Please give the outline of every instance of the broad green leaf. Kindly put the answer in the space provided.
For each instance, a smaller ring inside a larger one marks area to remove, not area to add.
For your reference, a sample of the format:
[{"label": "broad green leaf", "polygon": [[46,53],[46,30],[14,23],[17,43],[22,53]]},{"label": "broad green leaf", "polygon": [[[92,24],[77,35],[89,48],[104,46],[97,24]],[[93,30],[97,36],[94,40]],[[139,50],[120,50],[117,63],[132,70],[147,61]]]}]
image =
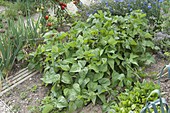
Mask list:
[{"label": "broad green leaf", "polygon": [[44,77],[40,79],[47,84],[55,83],[60,81],[60,74],[50,73],[52,72],[47,71],[44,76]]},{"label": "broad green leaf", "polygon": [[108,58],[113,59],[115,59],[119,56],[116,54],[114,54],[110,53],[113,55],[108,54]]},{"label": "broad green leaf", "polygon": [[100,51],[100,55],[101,57],[104,52],[104,49],[101,49]]},{"label": "broad green leaf", "polygon": [[84,37],[80,35],[77,37],[77,41],[81,44],[85,43],[84,42]]},{"label": "broad green leaf", "polygon": [[78,82],[81,86],[83,84],[84,80],[84,78],[79,78]]},{"label": "broad green leaf", "polygon": [[68,106],[67,100],[62,96],[58,97],[56,105],[56,107],[60,109]]},{"label": "broad green leaf", "polygon": [[58,53],[58,47],[56,46],[52,46],[52,53]]},{"label": "broad green leaf", "polygon": [[68,42],[67,45],[68,46],[73,48],[76,47],[77,43],[74,41],[70,42]]},{"label": "broad green leaf", "polygon": [[121,81],[125,78],[125,75],[123,74],[119,74],[118,78],[117,79]]},{"label": "broad green leaf", "polygon": [[107,91],[106,88],[105,89],[102,85],[98,85],[96,88],[98,92],[97,91],[98,95],[99,95]]},{"label": "broad green leaf", "polygon": [[67,72],[63,72],[61,79],[61,83],[62,82],[66,84],[71,84],[73,80],[72,79],[71,75]]},{"label": "broad green leaf", "polygon": [[106,64],[107,62],[107,58],[102,58],[101,60],[103,64]]},{"label": "broad green leaf", "polygon": [[70,71],[71,72],[80,72],[81,71],[81,67],[76,63],[74,63],[71,68]]},{"label": "broad green leaf", "polygon": [[79,59],[78,64],[82,69],[86,64],[86,61],[84,60],[80,60]]},{"label": "broad green leaf", "polygon": [[82,80],[82,84],[80,82],[81,82],[81,80],[79,80],[79,85],[80,84],[81,84],[81,87],[84,88],[87,84],[88,82],[89,84],[90,78],[84,78],[86,79],[82,79]]},{"label": "broad green leaf", "polygon": [[78,83],[74,83],[73,85],[73,89],[79,93],[81,92],[81,89],[79,84]]},{"label": "broad green leaf", "polygon": [[75,101],[78,95],[76,91],[77,90],[71,89],[69,91],[68,99],[71,101]]},{"label": "broad green leaf", "polygon": [[130,38],[128,40],[131,46],[132,45],[137,45],[137,44],[134,39]]},{"label": "broad green leaf", "polygon": [[89,69],[93,70],[97,73],[99,73],[99,69],[97,65],[95,64],[89,64],[88,67]]},{"label": "broad green leaf", "polygon": [[154,43],[152,41],[148,40],[143,40],[142,43],[143,46],[150,47],[153,49],[154,49]]},{"label": "broad green leaf", "polygon": [[100,71],[103,72],[107,72],[108,70],[108,65],[107,64],[103,64],[99,66]]},{"label": "broad green leaf", "polygon": [[88,68],[86,67],[84,67],[79,73],[80,77],[84,79],[86,76],[88,72]]},{"label": "broad green leaf", "polygon": [[124,60],[124,57],[123,59],[122,54],[118,53],[120,54],[117,54],[119,59],[122,60]]},{"label": "broad green leaf", "polygon": [[111,83],[110,84],[110,79],[106,78],[103,78],[99,80],[99,83],[104,87],[108,87]]},{"label": "broad green leaf", "polygon": [[146,60],[145,64],[148,65],[152,63],[155,63],[155,59],[154,58],[150,53],[146,53],[145,56],[145,62]]},{"label": "broad green leaf", "polygon": [[75,101],[75,103],[77,107],[78,108],[82,108],[84,104],[84,100],[78,99]]},{"label": "broad green leaf", "polygon": [[112,59],[108,59],[108,63],[112,70],[113,72],[114,70],[115,61]]},{"label": "broad green leaf", "polygon": [[63,92],[59,89],[62,87],[58,86],[58,83],[55,83],[51,89],[51,92],[54,97],[57,97],[61,95],[62,93]]},{"label": "broad green leaf", "polygon": [[117,43],[117,42],[112,36],[108,41],[108,42],[111,46],[115,46]]},{"label": "broad green leaf", "polygon": [[147,38],[152,38],[152,35],[149,33],[145,33],[144,37]]},{"label": "broad green leaf", "polygon": [[63,91],[65,97],[66,95],[66,98],[69,94],[70,93],[70,89],[69,88],[65,88]]},{"label": "broad green leaf", "polygon": [[91,95],[91,99],[94,106],[95,105],[97,96],[95,95]]},{"label": "broad green leaf", "polygon": [[75,112],[77,108],[76,103],[74,102],[69,102],[69,112]]},{"label": "broad green leaf", "polygon": [[104,75],[104,73],[97,73],[95,74],[94,75],[93,80],[94,82],[100,80]]},{"label": "broad green leaf", "polygon": [[136,58],[140,57],[139,56],[132,53],[130,54],[129,63],[136,64],[134,65],[139,66],[137,62]]},{"label": "broad green leaf", "polygon": [[66,38],[67,35],[68,37],[68,33],[66,32],[62,32],[58,34],[58,39],[62,40],[62,39]]},{"label": "broad green leaf", "polygon": [[89,91],[96,91],[97,89],[97,87],[98,83],[96,82],[94,82],[90,81],[87,85]]},{"label": "broad green leaf", "polygon": [[62,67],[60,68],[65,71],[69,71],[70,68],[69,65],[61,65],[58,67]]},{"label": "broad green leaf", "polygon": [[105,94],[102,94],[98,95],[98,96],[102,102],[103,103],[105,104],[106,102],[106,95]]},{"label": "broad green leaf", "polygon": [[64,59],[62,62],[62,64],[73,64],[74,63],[74,59],[72,58],[67,58],[69,59]]},{"label": "broad green leaf", "polygon": [[46,104],[43,109],[42,112],[43,113],[50,113],[53,109],[54,108],[53,105],[49,104]]}]

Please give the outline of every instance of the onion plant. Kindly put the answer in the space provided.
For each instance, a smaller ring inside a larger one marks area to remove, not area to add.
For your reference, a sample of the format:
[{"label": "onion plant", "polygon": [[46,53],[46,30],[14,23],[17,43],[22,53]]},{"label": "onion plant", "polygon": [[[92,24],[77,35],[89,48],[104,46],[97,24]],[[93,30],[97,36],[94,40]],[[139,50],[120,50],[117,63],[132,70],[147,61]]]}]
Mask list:
[{"label": "onion plant", "polygon": [[24,46],[25,45],[30,45],[31,43],[31,46],[35,45],[35,41],[39,36],[37,30],[39,26],[38,22],[36,23],[35,23],[31,20],[27,18],[27,20],[24,24],[24,18],[19,18],[18,21],[12,20],[7,20],[8,26],[8,27],[4,34],[0,34],[0,83],[1,85],[1,80],[8,76],[8,75],[12,68],[14,68],[16,67],[13,67],[17,56],[18,52],[21,51]]}]

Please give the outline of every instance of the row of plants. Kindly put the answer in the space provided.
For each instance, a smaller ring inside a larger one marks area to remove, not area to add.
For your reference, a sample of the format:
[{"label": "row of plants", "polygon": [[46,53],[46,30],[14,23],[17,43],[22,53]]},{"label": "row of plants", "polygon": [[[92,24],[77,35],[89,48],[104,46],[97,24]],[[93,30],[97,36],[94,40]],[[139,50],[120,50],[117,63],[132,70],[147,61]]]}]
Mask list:
[{"label": "row of plants", "polygon": [[[128,14],[134,10],[140,10],[144,13],[146,13],[146,18],[149,20],[150,28],[155,31],[157,30],[159,31],[162,27],[163,29],[163,31],[167,31],[168,29],[168,14],[170,3],[169,5],[169,0],[116,0],[112,1],[108,0],[96,0],[96,1],[91,7],[85,6],[80,6],[81,10],[80,9],[80,14],[84,14],[85,17],[87,17],[91,14],[93,14],[97,12],[97,10],[106,10],[104,11],[108,10],[110,11],[112,15],[116,15],[125,16],[128,12]],[[162,24],[163,23],[165,24]]]},{"label": "row of plants", "polygon": [[155,49],[154,43],[152,41],[152,35],[149,33],[147,19],[145,18],[146,14],[143,13],[139,10],[131,12],[130,15],[122,16],[112,16],[109,10],[107,11],[100,11],[88,17],[87,21],[79,21],[74,23],[71,29],[67,32],[59,32],[55,30],[52,30],[46,33],[43,37],[45,38],[43,44],[39,45],[36,51],[30,54],[30,62],[29,66],[41,70],[45,76],[42,79],[46,85],[52,85],[51,92],[50,96],[46,97],[43,101],[43,113],[55,111],[61,112],[64,110],[71,112],[86,105],[90,102],[94,104],[98,103],[105,104],[112,101],[116,101],[118,99],[112,99],[127,88],[128,89],[133,89],[134,83],[142,78],[138,70],[143,64],[149,64],[154,62],[154,59],[149,52]]},{"label": "row of plants", "polygon": [[42,0],[18,0],[12,1],[0,0],[0,5],[4,6],[5,10],[6,9],[4,14],[3,12],[3,14],[5,18],[13,19],[17,20],[18,19],[18,15],[25,16],[29,14],[32,14],[37,13],[37,8],[41,7],[39,6],[41,5],[38,5],[42,3]]},{"label": "row of plants", "polygon": [[[6,22],[2,24],[3,28],[6,26],[4,32],[0,33],[0,73],[0,85],[2,80],[8,77],[12,71],[17,71],[15,70],[20,69],[23,67],[27,67],[20,64],[17,63],[21,63],[21,61],[26,59],[27,57],[28,59],[28,52],[31,50],[35,49],[37,45],[36,46],[35,40],[39,39],[40,35],[38,34],[39,22],[34,23],[34,21],[29,19],[26,19],[28,20],[24,22],[24,18],[19,16],[18,21],[12,20],[6,20]],[[26,63],[27,65],[26,61],[24,64]],[[1,90],[1,86],[0,88]]]}]

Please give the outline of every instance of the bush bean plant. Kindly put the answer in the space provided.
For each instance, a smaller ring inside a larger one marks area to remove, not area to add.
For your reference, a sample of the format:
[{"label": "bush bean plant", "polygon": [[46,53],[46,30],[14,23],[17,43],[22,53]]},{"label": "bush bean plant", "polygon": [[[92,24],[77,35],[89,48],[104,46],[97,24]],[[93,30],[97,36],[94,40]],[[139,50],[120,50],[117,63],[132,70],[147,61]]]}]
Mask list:
[{"label": "bush bean plant", "polygon": [[[155,31],[159,29],[160,31],[161,27],[160,24],[162,24],[165,19],[166,21],[168,17],[165,18],[165,14],[167,14],[167,10],[169,10],[170,4],[169,5],[170,1],[168,0],[94,0],[97,2],[95,2],[90,6],[81,6],[80,8],[81,10],[79,12],[82,16],[87,15],[84,17],[87,17],[91,14],[93,14],[97,12],[97,10],[107,10],[109,9],[113,16],[114,15],[118,15],[125,16],[128,12],[128,14],[134,10],[140,10],[144,13],[146,13],[146,16],[149,21],[150,27]],[[164,16],[164,20],[163,18],[163,14]]]},{"label": "bush bean plant", "polygon": [[[67,6],[68,0],[34,0],[28,2],[39,3],[36,5],[37,11],[41,11],[42,17],[36,22],[28,21],[26,26],[22,20],[18,20],[18,24],[14,21],[9,21],[9,27],[1,37],[0,48],[0,72],[1,78],[8,74],[12,67],[16,58],[21,59],[23,58],[22,50],[24,46],[29,47],[30,50],[36,50],[29,54],[29,62],[28,67],[37,69],[43,73],[43,77],[41,79],[45,84],[51,86],[50,94],[43,99],[41,108],[42,113],[61,112],[72,112],[90,103],[103,105],[103,112],[116,113],[126,113],[131,112],[138,113],[144,107],[150,92],[155,89],[160,88],[152,82],[142,82],[145,75],[140,71],[141,67],[155,62],[151,52],[157,49],[165,49],[165,53],[169,53],[169,38],[163,39],[160,45],[155,40],[154,33],[161,31],[164,34],[168,34],[169,30],[169,8],[170,4],[169,0],[100,0],[88,7],[82,6],[80,1],[78,0],[72,2],[81,9],[76,14],[80,13],[81,19],[75,18],[68,13]],[[28,16],[33,6],[29,7],[27,0],[22,0],[17,3],[21,3],[20,8],[22,8]],[[70,24],[72,29],[68,30],[62,30],[63,26]],[[152,101],[158,98],[158,95],[154,95],[149,99]],[[49,8],[53,9],[53,15],[48,12]],[[13,0],[14,4],[17,0]],[[26,10],[23,6],[27,6]],[[14,22],[17,26],[13,26]],[[38,40],[39,36],[42,40]],[[0,27],[3,28],[3,23]],[[76,21],[69,21],[71,20],[78,20]]]},{"label": "bush bean plant", "polygon": [[29,67],[40,69],[44,73],[44,77],[42,79],[47,85],[52,84],[51,92],[51,96],[44,99],[43,104],[44,102],[43,110],[58,111],[64,110],[73,111],[91,102],[95,104],[100,101],[103,104],[107,102],[108,97],[112,98],[122,91],[126,88],[132,88],[135,81],[141,79],[141,77],[136,70],[143,64],[149,64],[155,61],[149,52],[154,49],[154,45],[152,41],[152,35],[148,31],[146,15],[139,11],[134,11],[124,17],[120,16],[112,16],[110,12],[103,11],[99,11],[95,14],[89,17],[86,22],[79,21],[75,22],[73,26],[69,32],[63,32],[59,33],[55,30],[48,32],[44,35],[44,43],[38,46],[37,50],[30,54],[30,62]]}]

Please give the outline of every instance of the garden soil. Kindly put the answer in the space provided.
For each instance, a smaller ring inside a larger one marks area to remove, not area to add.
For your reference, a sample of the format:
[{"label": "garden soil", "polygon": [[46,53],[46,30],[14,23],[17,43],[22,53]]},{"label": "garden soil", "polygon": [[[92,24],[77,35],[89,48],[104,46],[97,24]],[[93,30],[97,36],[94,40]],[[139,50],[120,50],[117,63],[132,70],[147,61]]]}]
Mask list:
[{"label": "garden soil", "polygon": [[[147,77],[146,80],[149,81],[154,81],[156,85],[157,83],[158,85],[158,79],[155,80],[155,77],[157,78],[159,77],[156,77],[157,75],[159,75],[160,72],[165,65],[170,65],[170,60],[162,58],[162,57],[159,56],[161,55],[155,55],[154,58],[155,56],[156,63],[153,64],[147,67],[146,68],[145,72],[147,73]],[[170,105],[170,79],[168,79],[168,75],[163,76],[160,80],[160,83],[161,91],[164,95],[162,96],[165,98],[169,105]],[[168,72],[167,71],[166,69],[164,73]]]},{"label": "garden soil", "polygon": [[[41,100],[46,96],[49,94],[49,87],[45,87],[43,83],[40,79],[42,76],[41,74],[37,74],[16,87],[12,90],[4,94],[1,98],[1,100],[5,102],[12,111],[16,113],[39,113],[38,108],[41,104]],[[164,66],[168,64],[168,61],[163,59],[156,56],[155,59],[156,59],[156,63],[151,65],[151,66],[146,67],[146,69],[145,71],[147,74],[148,75],[146,80],[149,81],[153,81],[156,83],[158,82],[154,79],[153,79],[160,71]],[[166,99],[169,104],[170,104],[170,80],[167,79],[167,76],[161,79],[161,88],[162,92],[165,92],[164,98]],[[75,113],[102,113],[102,110],[100,105],[94,105],[90,104],[86,106],[81,110],[76,111]],[[1,107],[0,109],[1,111]]]}]

